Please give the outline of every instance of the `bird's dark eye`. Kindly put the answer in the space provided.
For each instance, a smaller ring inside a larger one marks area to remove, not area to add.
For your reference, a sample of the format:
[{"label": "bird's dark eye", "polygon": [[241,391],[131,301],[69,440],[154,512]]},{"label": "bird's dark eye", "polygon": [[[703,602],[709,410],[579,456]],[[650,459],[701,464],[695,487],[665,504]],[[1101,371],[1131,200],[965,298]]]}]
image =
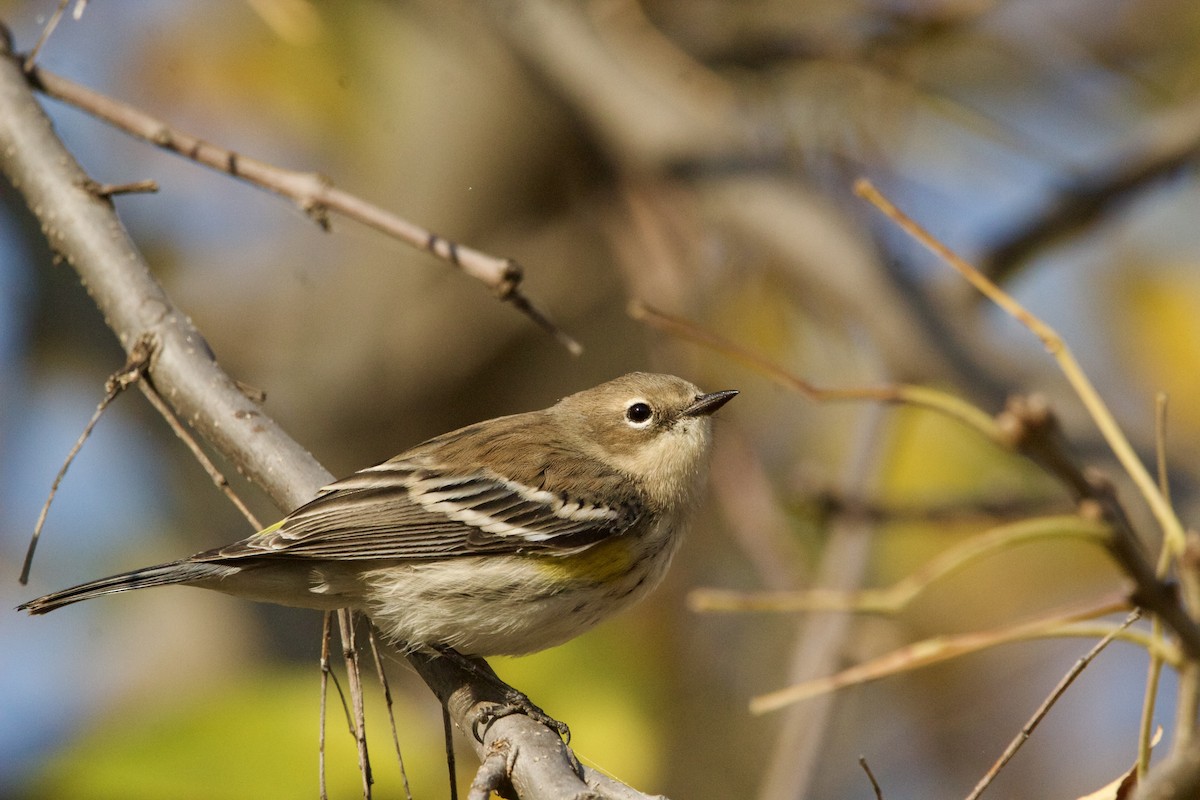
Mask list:
[{"label": "bird's dark eye", "polygon": [[627,419],[631,422],[637,424],[645,423],[652,417],[653,413],[652,409],[647,403],[641,402],[635,402],[628,406],[625,413]]}]

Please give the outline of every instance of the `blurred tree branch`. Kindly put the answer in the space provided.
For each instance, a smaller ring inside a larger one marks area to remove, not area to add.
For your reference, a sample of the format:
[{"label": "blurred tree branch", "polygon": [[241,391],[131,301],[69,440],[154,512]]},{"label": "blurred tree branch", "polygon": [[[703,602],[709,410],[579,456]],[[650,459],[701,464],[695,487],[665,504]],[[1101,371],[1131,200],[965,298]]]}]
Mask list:
[{"label": "blurred tree branch", "polygon": [[[5,31],[0,33],[0,168],[40,222],[51,249],[76,271],[97,307],[128,353],[148,336],[156,343],[148,377],[175,413],[270,496],[279,509],[289,510],[309,499],[334,477],[255,404],[220,366],[200,333],[169,299],[126,232],[109,199],[95,196],[92,182],[58,138],[36,99]],[[503,717],[489,724],[489,710],[504,703],[497,687],[443,659],[412,656],[410,662],[450,710],[456,725],[464,731],[484,731],[480,736],[467,736],[482,761],[497,748],[508,750],[509,780],[521,798],[603,797],[632,798],[644,796],[588,768],[576,769],[557,735],[522,714]]]},{"label": "blurred tree branch", "polygon": [[1195,99],[1141,125],[1130,137],[1130,142],[1100,168],[1088,174],[1071,179],[1039,209],[1017,224],[995,242],[981,261],[981,270],[994,281],[1006,283],[1031,260],[1049,248],[1085,233],[1102,220],[1125,207],[1143,193],[1195,163],[1200,153],[1200,100]]},{"label": "blurred tree branch", "polygon": [[510,303],[558,341],[575,356],[582,352],[582,346],[558,326],[522,292],[521,285],[524,275],[522,267],[514,259],[497,257],[449,240],[334,185],[330,179],[318,173],[288,170],[211,143],[176,128],[134,107],[101,94],[36,66],[30,66],[27,72],[30,83],[46,95],[76,107],[132,136],[211,168],[293,200],[301,210],[324,230],[330,230],[329,212],[335,212],[419,249],[425,250],[487,286],[502,301]]},{"label": "blurred tree branch", "polygon": [[945,300],[897,276],[868,242],[869,233],[836,205],[800,181],[794,166],[814,154],[802,152],[761,95],[764,85],[727,79],[676,46],[642,15],[637,2],[565,4],[554,0],[533,1],[474,4],[519,60],[579,117],[626,181],[640,188],[642,228],[658,223],[663,211],[654,205],[654,183],[684,182],[706,224],[716,226],[778,255],[796,296],[817,315],[864,328],[893,378],[934,383],[951,381],[976,397],[998,400],[997,387],[1015,383],[1020,368],[994,352],[987,337],[975,328],[977,317],[957,313]]}]

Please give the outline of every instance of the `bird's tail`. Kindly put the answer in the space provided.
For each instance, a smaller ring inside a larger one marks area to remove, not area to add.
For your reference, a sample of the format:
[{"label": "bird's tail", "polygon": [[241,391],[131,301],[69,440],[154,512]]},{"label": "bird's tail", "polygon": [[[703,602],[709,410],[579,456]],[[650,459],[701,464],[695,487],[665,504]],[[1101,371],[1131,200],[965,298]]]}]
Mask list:
[{"label": "bird's tail", "polygon": [[143,568],[100,579],[46,595],[16,607],[33,615],[48,613],[60,607],[102,595],[170,584],[188,583],[203,579],[219,579],[238,571],[236,567],[214,563],[183,560]]}]

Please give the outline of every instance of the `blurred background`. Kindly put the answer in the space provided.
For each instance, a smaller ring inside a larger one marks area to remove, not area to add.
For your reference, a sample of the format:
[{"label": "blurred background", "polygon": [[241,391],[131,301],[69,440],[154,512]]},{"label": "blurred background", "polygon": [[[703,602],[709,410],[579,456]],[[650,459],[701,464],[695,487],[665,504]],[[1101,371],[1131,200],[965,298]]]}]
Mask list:
[{"label": "blurred background", "polygon": [[[888,798],[964,796],[1090,641],[1042,641],[1008,646],[755,718],[748,698],[781,687],[817,652],[826,673],[930,636],[991,628],[1120,589],[1124,581],[1099,550],[1077,543],[1037,545],[997,556],[933,587],[898,616],[696,615],[685,604],[690,589],[889,585],[957,541],[998,524],[997,506],[1018,514],[1071,508],[1066,496],[1040,473],[955,424],[917,410],[810,402],[723,356],[652,330],[626,315],[631,298],[685,317],[825,387],[912,381],[952,391],[995,413],[1010,393],[1038,391],[1052,399],[1082,457],[1120,475],[1041,345],[850,193],[862,175],[1065,334],[1145,459],[1152,458],[1154,392],[1170,393],[1168,453],[1175,502],[1186,524],[1195,515],[1200,396],[1200,199],[1194,167],[1200,134],[1200,5],[1184,0],[624,0],[493,2],[237,1],[90,4],[80,21],[64,18],[38,63],[213,142],[288,168],[319,171],[338,185],[447,237],[525,265],[527,293],[586,348],[578,359],[455,268],[340,218],[326,234],[288,202],[158,151],[64,105],[42,99],[64,141],[97,182],[158,181],[158,194],[117,198],[116,208],[168,293],[206,335],[225,370],[266,393],[265,409],[337,476],[384,459],[429,436],[480,419],[542,406],[630,369],[665,371],[743,395],[720,413],[709,494],[665,586],[639,607],[560,649],[495,666],[571,729],[581,758],[642,790],[682,798],[871,797],[857,757],[865,755]],[[200,591],[169,589],[96,601],[37,619],[0,611],[0,797],[315,797],[320,615],[251,604]],[[243,538],[250,530],[136,391],[115,403],[64,479],[26,588],[16,578],[41,502],[123,355],[70,268],[55,262],[18,192],[0,184],[0,605],[5,609],[53,589]],[[1146,666],[1145,653],[1117,643],[1086,671],[988,795],[1079,798],[1133,763]],[[423,683],[392,662],[400,737],[417,798],[446,796],[438,707]],[[334,705],[329,724],[332,797],[359,794],[351,741]],[[377,690],[367,709],[380,797],[401,793]],[[27,51],[56,3],[0,1],[0,17]],[[1158,534],[1131,491],[1122,489],[1149,547]],[[1167,673],[1159,715],[1169,734],[1175,676]],[[237,486],[264,520],[279,515],[251,486]],[[868,502],[871,524],[841,512]],[[467,782],[476,765],[463,746],[460,771]]]}]

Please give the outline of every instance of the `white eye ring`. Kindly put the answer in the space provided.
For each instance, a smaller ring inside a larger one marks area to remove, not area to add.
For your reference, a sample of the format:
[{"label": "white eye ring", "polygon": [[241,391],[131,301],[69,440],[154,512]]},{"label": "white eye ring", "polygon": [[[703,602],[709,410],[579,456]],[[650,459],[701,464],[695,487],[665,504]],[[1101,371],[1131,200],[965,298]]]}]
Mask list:
[{"label": "white eye ring", "polygon": [[627,423],[632,427],[639,428],[643,428],[649,425],[654,419],[654,413],[652,407],[642,399],[635,399],[628,404],[625,409],[625,418]]}]

